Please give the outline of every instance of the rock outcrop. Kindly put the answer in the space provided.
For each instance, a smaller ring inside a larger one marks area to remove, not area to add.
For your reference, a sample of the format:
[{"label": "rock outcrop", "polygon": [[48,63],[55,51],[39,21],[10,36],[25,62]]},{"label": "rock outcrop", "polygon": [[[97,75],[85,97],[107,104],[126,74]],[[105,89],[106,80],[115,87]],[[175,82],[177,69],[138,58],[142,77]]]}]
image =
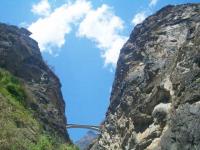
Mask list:
[{"label": "rock outcrop", "polygon": [[80,150],[87,150],[93,142],[97,139],[98,136],[99,135],[94,132],[90,130],[85,134],[87,135],[84,136],[79,140],[74,143],[79,147]]},{"label": "rock outcrop", "polygon": [[[61,85],[58,78],[56,76],[43,60],[38,46],[37,42],[29,37],[30,32],[23,28],[18,28],[14,26],[4,24],[0,24],[0,66],[1,70],[0,75],[0,109],[1,113],[0,118],[0,127],[5,133],[0,134],[0,149],[11,149],[14,147],[11,147],[12,142],[16,144],[14,149],[27,149],[30,144],[38,146],[39,135],[42,135],[42,140],[46,139],[50,141],[55,140],[52,149],[58,149],[55,145],[59,146],[61,144],[66,143],[70,143],[70,140],[66,131],[66,119],[64,114],[65,110],[65,106],[61,91]],[[8,134],[6,130],[8,126],[2,123],[6,121],[11,125],[8,129],[8,132],[13,130],[13,133]],[[15,131],[20,131],[19,134],[14,134]],[[9,114],[6,119],[5,119],[4,115]],[[28,143],[24,144],[26,139],[28,139]],[[28,119],[32,117],[32,121]],[[21,139],[21,143],[17,141]],[[7,141],[9,145],[5,145]],[[51,149],[51,147],[47,147],[45,148]]]},{"label": "rock outcrop", "polygon": [[102,128],[102,132],[97,142],[93,144],[92,150],[130,150],[132,149],[141,150],[145,149],[150,150],[187,150],[200,149],[200,59],[200,4],[185,4],[181,5],[173,6],[170,5],[163,8],[155,14],[147,18],[143,23],[136,26],[121,51],[117,65],[116,74],[112,90],[110,101],[110,105],[107,112],[105,121]]}]

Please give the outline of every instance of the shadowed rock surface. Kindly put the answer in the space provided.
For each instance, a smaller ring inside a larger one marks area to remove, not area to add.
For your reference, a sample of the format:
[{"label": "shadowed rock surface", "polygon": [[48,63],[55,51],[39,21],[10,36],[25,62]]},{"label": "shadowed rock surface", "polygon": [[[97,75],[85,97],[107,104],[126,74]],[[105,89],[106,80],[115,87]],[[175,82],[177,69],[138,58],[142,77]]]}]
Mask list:
[{"label": "shadowed rock surface", "polygon": [[92,143],[97,139],[98,135],[97,133],[96,135],[96,133],[92,131],[88,131],[85,136],[84,136],[79,140],[74,143],[79,147],[80,150],[87,150],[89,147],[91,143]]},{"label": "shadowed rock surface", "polygon": [[105,121],[102,128],[102,132],[98,140],[90,150],[141,150],[145,149],[150,150],[189,150],[200,149],[200,59],[200,4],[183,4],[185,5],[167,6],[163,8],[155,14],[147,18],[143,23],[136,26],[131,34],[129,39],[121,50],[118,63],[110,100],[110,105],[107,112]]},{"label": "shadowed rock surface", "polygon": [[[1,113],[0,118],[0,127],[5,133],[1,132],[0,137],[0,149],[13,149],[12,142],[16,144],[14,149],[27,149],[32,144],[37,144],[40,137],[39,136],[44,134],[45,138],[42,137],[42,142],[46,139],[50,141],[55,140],[51,147],[45,146],[49,149],[58,149],[55,145],[59,146],[61,144],[66,143],[70,143],[70,140],[66,131],[66,119],[64,115],[65,110],[65,106],[61,91],[61,85],[59,80],[43,60],[38,46],[37,42],[29,37],[30,32],[23,28],[18,28],[14,26],[4,24],[0,24],[0,68],[3,69],[0,73],[0,109]],[[26,139],[28,139],[27,143],[23,145]],[[9,130],[14,132],[9,134],[8,135]],[[6,127],[10,124],[10,129]],[[20,134],[14,134],[15,131]],[[29,117],[33,120],[28,120]],[[7,125],[4,123],[7,121]]]}]

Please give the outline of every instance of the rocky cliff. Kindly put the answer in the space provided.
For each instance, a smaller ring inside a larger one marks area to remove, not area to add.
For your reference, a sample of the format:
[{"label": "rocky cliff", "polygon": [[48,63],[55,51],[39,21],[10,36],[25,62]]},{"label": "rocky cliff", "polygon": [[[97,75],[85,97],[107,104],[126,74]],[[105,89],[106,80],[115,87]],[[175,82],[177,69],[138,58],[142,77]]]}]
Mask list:
[{"label": "rocky cliff", "polygon": [[155,14],[147,18],[143,23],[136,26],[121,51],[118,62],[110,100],[110,105],[107,112],[105,121],[102,128],[101,136],[91,149],[96,150],[128,150],[132,149],[141,150],[145,149],[152,150],[187,150],[200,149],[200,59],[200,4],[184,4],[186,5],[166,6]]},{"label": "rocky cliff", "polygon": [[17,27],[4,24],[0,24],[0,149],[39,149],[67,149],[65,143],[70,143],[70,141],[65,127],[66,123],[66,119],[64,113],[65,106],[61,92],[61,85],[58,78],[56,76],[43,60],[38,46],[37,42],[30,38],[30,32],[23,28],[17,28]]}]

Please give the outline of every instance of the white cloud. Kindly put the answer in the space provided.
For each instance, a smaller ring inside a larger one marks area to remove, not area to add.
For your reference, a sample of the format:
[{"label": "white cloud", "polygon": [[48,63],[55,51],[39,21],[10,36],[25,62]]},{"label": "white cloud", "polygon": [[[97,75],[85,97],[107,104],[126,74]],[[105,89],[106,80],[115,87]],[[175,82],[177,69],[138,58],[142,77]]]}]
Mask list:
[{"label": "white cloud", "polygon": [[105,65],[111,64],[111,65],[115,66],[119,55],[120,50],[127,39],[127,37],[121,35],[120,33],[123,29],[124,28],[123,21],[117,16],[115,16],[110,7],[104,4],[102,6],[95,10],[90,10],[92,11],[88,12],[86,16],[80,24],[79,28],[78,33],[77,35],[81,37],[85,37],[95,42],[96,43],[98,48],[102,50],[102,57],[103,57],[105,61]]},{"label": "white cloud", "polygon": [[64,45],[65,41],[65,38],[66,34],[70,33],[72,24],[74,24],[78,22],[90,9],[90,3],[84,0],[78,0],[74,3],[71,3],[65,4],[56,9],[51,13],[48,16],[39,18],[36,22],[33,22],[28,28],[33,34],[30,36],[37,41],[38,41],[40,49],[44,52],[45,51],[51,53],[55,52],[57,51],[52,49],[57,47],[59,48]]},{"label": "white cloud", "polygon": [[146,8],[142,11],[134,15],[134,16],[131,23],[135,26],[136,25],[141,23],[146,19],[148,15],[152,14],[152,10],[151,12],[152,7],[156,5],[157,4],[159,0],[149,0],[149,4],[147,8]]},{"label": "white cloud", "polygon": [[145,12],[141,12],[137,13],[133,18],[132,23],[134,25],[136,25],[142,22],[147,16]]},{"label": "white cloud", "polygon": [[48,0],[41,0],[38,4],[34,4],[32,7],[32,10],[31,11],[35,14],[39,15],[40,16],[46,16],[50,14],[51,8],[50,4],[49,4]]},{"label": "white cloud", "polygon": [[158,0],[150,0],[149,6],[152,7],[150,6],[155,6],[157,4]]},{"label": "white cloud", "polygon": [[28,28],[29,24],[26,22],[22,22],[18,24],[19,27]]},{"label": "white cloud", "polygon": [[[92,8],[92,6],[90,2],[86,0],[76,0],[76,1],[65,4],[51,11],[51,13],[37,13],[42,16],[28,27],[28,28],[33,34],[30,36],[37,41],[42,52],[48,52],[51,54],[57,54],[59,49],[65,44],[66,35],[69,34],[72,29],[72,25],[78,25],[78,29],[77,34],[80,37],[84,37],[89,39],[93,41],[101,51],[101,55],[104,60],[105,65],[111,64],[111,65],[115,66],[119,55],[120,50],[127,39],[127,37],[120,35],[124,28],[123,21],[119,17],[115,15],[111,8],[105,4],[100,7],[96,9]],[[48,2],[48,0],[42,0],[38,4],[34,5],[35,7],[41,5],[44,1]],[[45,16],[41,14],[47,14]]]}]

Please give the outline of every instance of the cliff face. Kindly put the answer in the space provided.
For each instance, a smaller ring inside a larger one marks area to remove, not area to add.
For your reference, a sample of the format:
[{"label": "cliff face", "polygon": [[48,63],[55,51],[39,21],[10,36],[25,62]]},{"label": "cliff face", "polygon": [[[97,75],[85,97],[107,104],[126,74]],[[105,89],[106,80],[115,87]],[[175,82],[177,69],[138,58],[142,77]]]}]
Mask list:
[{"label": "cliff face", "polygon": [[[0,149],[12,149],[11,145],[13,144],[15,149],[34,149],[33,147],[41,146],[37,142],[46,140],[50,142],[54,141],[54,143],[48,143],[53,147],[43,146],[49,149],[57,149],[62,144],[70,142],[66,129],[66,120],[64,114],[65,105],[63,99],[60,88],[61,86],[59,80],[43,60],[39,50],[37,42],[29,37],[31,33],[25,29],[20,29],[14,26],[10,26],[5,24],[0,24],[0,100],[0,111],[1,109],[0,122],[1,130],[6,132],[4,133],[0,132]],[[32,148],[28,147],[32,144]]]},{"label": "cliff face", "polygon": [[136,26],[131,34],[129,39],[124,46],[121,51],[117,66],[115,79],[110,100],[110,105],[107,112],[105,121],[102,130],[101,136],[91,149],[127,150],[134,149],[140,150],[145,149],[153,150],[160,149],[164,150],[179,149],[183,150],[194,149],[200,149],[200,60],[200,4],[185,4],[187,5],[169,6],[165,7],[153,15],[147,18],[143,23]]}]

